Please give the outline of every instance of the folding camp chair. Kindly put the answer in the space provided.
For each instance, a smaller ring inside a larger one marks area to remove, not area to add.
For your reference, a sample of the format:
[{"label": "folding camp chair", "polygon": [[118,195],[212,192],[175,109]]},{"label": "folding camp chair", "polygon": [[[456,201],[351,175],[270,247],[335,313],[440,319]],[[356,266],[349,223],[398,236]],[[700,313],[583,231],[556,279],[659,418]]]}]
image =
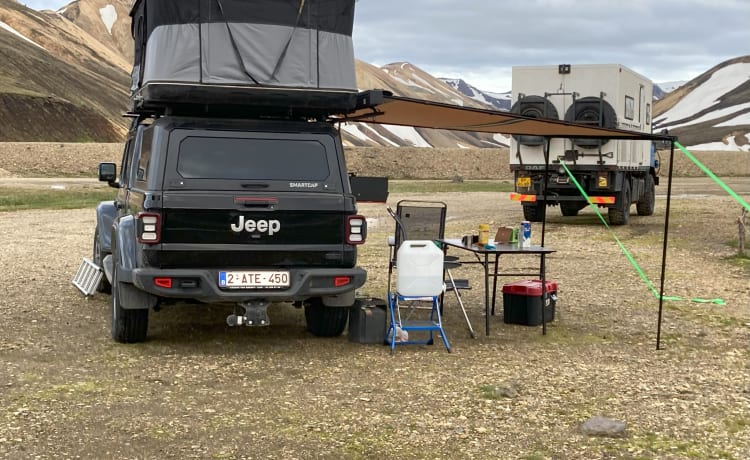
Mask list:
[{"label": "folding camp chair", "polygon": [[[388,279],[388,292],[391,292],[391,282],[392,274],[398,258],[398,250],[407,239],[408,234],[408,240],[427,240],[432,241],[444,238],[447,205],[443,202],[435,201],[403,200],[398,202],[396,212],[388,207],[388,212],[394,219],[396,223],[396,230],[391,246]],[[460,295],[459,289],[469,289],[468,280],[458,280],[453,277],[451,270],[461,265],[456,257],[444,257],[443,269],[448,278],[444,282],[446,289],[453,291],[459,304],[472,338],[475,335]],[[444,293],[440,296],[440,313],[442,314],[443,297]]]}]

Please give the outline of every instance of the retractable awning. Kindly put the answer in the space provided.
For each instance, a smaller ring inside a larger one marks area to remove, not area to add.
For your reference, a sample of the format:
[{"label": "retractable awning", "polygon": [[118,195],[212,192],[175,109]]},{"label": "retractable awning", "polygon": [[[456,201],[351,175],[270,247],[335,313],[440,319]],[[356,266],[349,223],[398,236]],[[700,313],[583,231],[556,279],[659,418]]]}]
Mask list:
[{"label": "retractable awning", "polygon": [[[671,147],[667,192],[666,214],[664,223],[663,246],[660,283],[656,348],[660,349],[660,340],[664,298],[663,294],[664,290],[672,179],[672,166],[674,162],[674,137],[667,134],[653,134],[614,129],[550,119],[533,118],[513,113],[479,109],[395,96],[382,90],[370,90],[358,94],[356,108],[347,114],[331,117],[335,121],[346,121],[397,125],[426,128],[495,133],[509,135],[528,135],[546,138],[545,163],[549,164],[549,139],[554,138],[573,138],[643,140],[666,141]],[[544,241],[546,221],[546,212],[542,212],[542,246]],[[547,183],[548,168],[545,167],[543,184]],[[547,196],[546,187],[542,191],[543,196]],[[546,331],[546,323],[543,323],[543,331]]]},{"label": "retractable awning", "polygon": [[380,91],[368,91],[359,95],[358,108],[348,114],[335,118],[339,121],[374,123],[438,129],[494,133],[509,135],[530,135],[546,137],[656,140],[671,140],[669,136],[605,128],[577,123],[549,119],[533,118],[514,113],[466,107],[391,95]]}]

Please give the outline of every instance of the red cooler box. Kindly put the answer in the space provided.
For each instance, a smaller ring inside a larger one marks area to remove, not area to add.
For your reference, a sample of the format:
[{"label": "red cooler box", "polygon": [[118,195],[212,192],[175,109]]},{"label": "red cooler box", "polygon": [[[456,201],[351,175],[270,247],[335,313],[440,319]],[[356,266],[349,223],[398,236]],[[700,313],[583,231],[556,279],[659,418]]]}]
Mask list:
[{"label": "red cooler box", "polygon": [[[533,326],[542,324],[542,313],[541,304],[542,285],[541,280],[523,280],[503,285],[503,306],[504,322],[510,324],[517,324]],[[557,298],[557,283],[547,280],[546,285],[547,300],[544,312],[545,322],[550,322],[554,320],[555,310],[555,305]]]}]

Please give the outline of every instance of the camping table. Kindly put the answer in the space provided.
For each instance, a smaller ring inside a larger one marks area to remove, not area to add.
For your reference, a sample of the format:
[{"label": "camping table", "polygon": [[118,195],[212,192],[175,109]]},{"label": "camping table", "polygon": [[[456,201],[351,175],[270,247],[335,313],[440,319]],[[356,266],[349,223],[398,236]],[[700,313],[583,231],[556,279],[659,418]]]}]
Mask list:
[{"label": "camping table", "polygon": [[[477,261],[460,262],[463,263],[480,263],[484,269],[485,316],[486,322],[486,335],[490,336],[490,314],[494,315],[497,283],[497,278],[501,276],[536,276],[542,281],[542,296],[544,297],[546,288],[545,277],[545,256],[556,251],[552,249],[540,246],[521,247],[517,244],[497,244],[495,249],[487,249],[477,245],[467,246],[459,239],[441,239],[437,242],[442,244],[445,252],[451,247],[471,252],[476,256]],[[540,266],[539,271],[530,273],[498,273],[499,257],[506,254],[511,255],[536,255],[540,257]],[[493,276],[493,283],[492,306],[490,311],[489,286],[489,277]],[[494,255],[494,269],[491,274],[489,270],[490,255]],[[546,332],[546,321],[543,321],[543,333]]]}]

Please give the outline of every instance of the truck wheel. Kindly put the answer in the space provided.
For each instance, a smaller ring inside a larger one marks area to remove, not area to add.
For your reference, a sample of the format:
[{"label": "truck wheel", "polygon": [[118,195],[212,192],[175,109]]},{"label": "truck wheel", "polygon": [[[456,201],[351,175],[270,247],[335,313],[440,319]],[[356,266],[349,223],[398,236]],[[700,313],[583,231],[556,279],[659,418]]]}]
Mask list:
[{"label": "truck wheel", "polygon": [[655,183],[652,175],[648,174],[645,179],[645,191],[642,197],[636,204],[637,214],[643,216],[649,216],[654,214],[655,206]]},{"label": "truck wheel", "polygon": [[[530,95],[522,98],[515,102],[511,108],[511,113],[515,113],[532,118],[536,118],[559,119],[559,115],[555,106],[548,98],[535,95]],[[521,135],[513,135],[513,138],[521,144],[527,146],[540,146],[545,144],[546,140],[543,136]]]},{"label": "truck wheel", "polygon": [[315,298],[308,301],[305,306],[306,327],[309,332],[318,337],[331,337],[340,336],[343,332],[347,324],[349,312],[349,308],[343,307],[328,307],[323,304],[321,298]]},{"label": "truck wheel", "polygon": [[112,311],[111,334],[114,340],[121,343],[135,343],[144,341],[147,335],[149,309],[125,309],[121,307],[120,300],[121,291],[127,287],[122,283],[117,280],[117,263],[115,262],[113,269],[112,298]]},{"label": "truck wheel", "polygon": [[630,214],[631,200],[630,185],[629,180],[626,180],[623,186],[623,188],[616,200],[615,206],[608,208],[609,225],[624,225],[628,223]]},{"label": "truck wheel", "polygon": [[[102,262],[104,258],[105,254],[102,253],[101,245],[99,237],[99,230],[98,225],[95,230],[94,236],[93,249],[93,254],[92,259],[94,263],[100,267],[102,267]],[[111,292],[111,285],[106,276],[103,276],[101,281],[96,288],[96,291],[101,293],[110,294]]]},{"label": "truck wheel", "polygon": [[543,202],[536,202],[534,203],[526,204],[522,204],[523,210],[524,219],[531,222],[541,222],[544,216],[545,207]]},{"label": "truck wheel", "polygon": [[579,203],[571,202],[560,202],[560,208],[562,216],[570,217],[571,216],[577,216],[579,212],[582,208]]}]

